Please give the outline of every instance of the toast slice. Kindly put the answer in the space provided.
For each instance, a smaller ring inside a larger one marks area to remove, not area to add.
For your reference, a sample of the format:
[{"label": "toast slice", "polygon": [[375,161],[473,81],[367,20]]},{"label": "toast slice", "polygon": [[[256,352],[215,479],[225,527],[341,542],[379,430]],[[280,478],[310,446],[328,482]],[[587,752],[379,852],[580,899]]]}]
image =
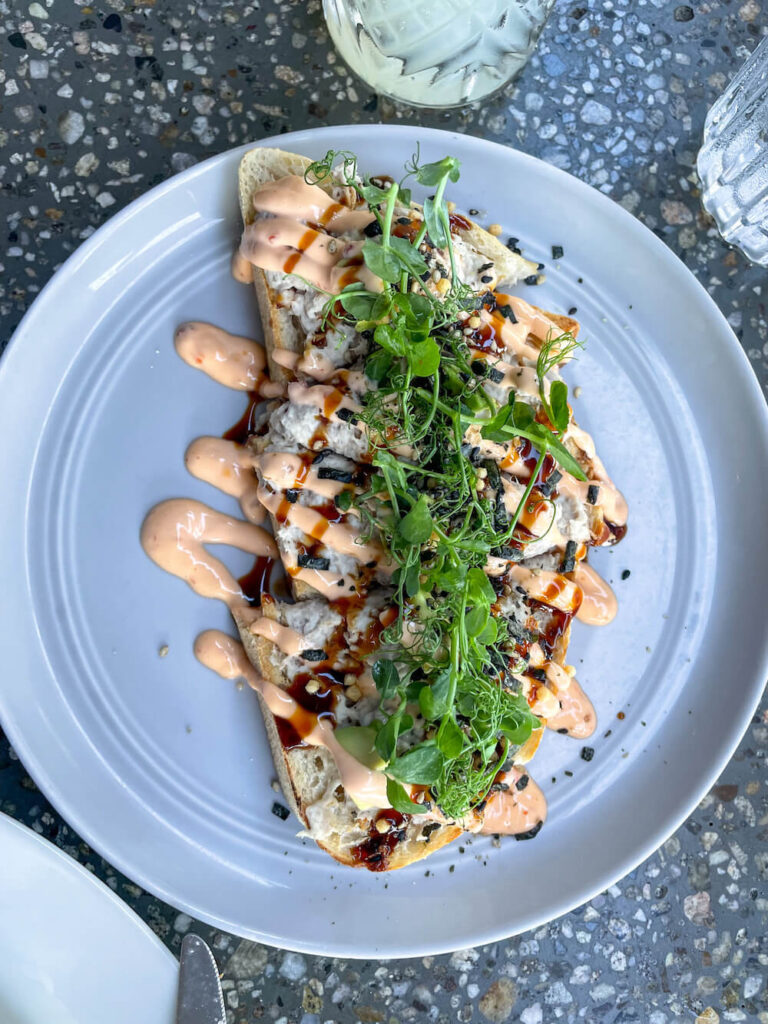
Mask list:
[{"label": "toast slice", "polygon": [[[399,868],[427,856],[471,828],[475,832],[482,826],[482,809],[471,822],[446,820],[438,808],[430,815],[405,815],[398,829],[398,842],[391,847],[375,826],[380,816],[375,808],[360,808],[345,791],[335,761],[327,749],[286,743],[277,723],[262,701],[267,732],[283,791],[295,814],[318,844],[343,864],[360,865],[361,849],[372,855],[377,870]],[[302,289],[290,278],[254,267],[254,284],[262,321],[271,379],[299,388],[316,386],[311,374],[302,372],[301,364],[313,342],[307,330],[307,304],[296,300]],[[311,161],[277,149],[257,148],[244,155],[239,168],[239,197],[244,226],[254,222],[253,193],[263,185],[291,174],[303,176]],[[477,225],[461,217],[454,232],[462,244],[493,266],[483,280],[492,293],[500,284],[511,285],[533,272],[537,267],[508,249]],[[248,617],[234,616],[249,659],[265,679],[288,691],[294,683],[293,668],[278,646],[252,631]],[[291,436],[282,420],[290,416],[291,401],[277,408],[265,433],[248,441],[255,455],[286,449],[319,461],[318,449],[302,435]],[[521,603],[514,593],[514,579],[502,577],[499,581],[497,614],[507,619],[515,635],[535,624],[545,629],[549,611],[534,601]],[[354,398],[354,374],[361,374],[366,351],[358,339],[340,338],[341,355],[334,353],[328,387],[336,386]],[[539,673],[523,676],[523,692],[536,712],[544,718],[558,706],[557,689],[546,686]],[[564,688],[568,685],[565,660],[570,630],[570,619],[555,631],[547,660],[560,668]],[[330,177],[319,184],[334,200],[355,207],[355,191]],[[294,599],[306,607],[324,593],[303,579],[291,580]],[[343,431],[356,429],[350,417],[335,422],[337,443],[326,442],[323,451],[350,458],[350,451],[343,450]],[[349,723],[368,725],[362,702],[348,701],[344,691],[337,698]],[[573,318],[532,308],[561,332],[576,336],[580,326]],[[289,547],[291,541],[274,511],[269,512],[284,562],[296,557]],[[512,756],[514,764],[525,764],[534,753],[542,734],[539,728]],[[262,613],[290,625],[291,607],[267,601]],[[542,557],[533,569],[560,572],[560,559]],[[362,592],[373,578],[362,563],[348,572],[360,574]],[[599,527],[600,511],[596,506],[588,512],[593,534]],[[571,444],[573,454],[586,466],[589,454]],[[338,567],[333,570],[346,578],[348,570]],[[411,212],[420,213],[421,207],[411,203]]]}]

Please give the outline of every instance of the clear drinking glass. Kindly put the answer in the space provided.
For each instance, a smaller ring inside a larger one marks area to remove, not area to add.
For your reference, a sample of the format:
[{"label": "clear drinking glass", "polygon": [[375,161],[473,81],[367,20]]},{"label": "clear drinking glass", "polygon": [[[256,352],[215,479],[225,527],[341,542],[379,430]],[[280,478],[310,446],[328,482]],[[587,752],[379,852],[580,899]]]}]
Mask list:
[{"label": "clear drinking glass", "polygon": [[698,172],[703,184],[702,202],[705,208],[714,218],[723,239],[741,248],[750,260],[763,266],[768,265],[768,36],[760,43],[725,91],[710,109],[705,122],[704,139],[697,161]]},{"label": "clear drinking glass", "polygon": [[333,43],[352,70],[378,92],[414,105],[428,107],[448,107],[474,102],[499,89],[519,73],[531,55],[555,0],[323,0],[324,11]]}]

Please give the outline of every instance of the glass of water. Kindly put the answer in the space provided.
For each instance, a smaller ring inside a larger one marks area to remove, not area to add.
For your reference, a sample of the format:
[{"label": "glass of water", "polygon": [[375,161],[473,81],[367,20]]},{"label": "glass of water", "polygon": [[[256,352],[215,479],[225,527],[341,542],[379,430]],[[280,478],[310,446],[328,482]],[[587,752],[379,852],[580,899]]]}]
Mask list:
[{"label": "glass of water", "polygon": [[768,36],[758,46],[727,88],[710,110],[706,118],[703,144],[698,156],[697,167],[703,186],[702,202],[705,208],[713,217],[723,238],[741,249],[751,261],[764,266],[768,265]]},{"label": "glass of water", "polygon": [[531,55],[555,0],[323,0],[324,11],[333,43],[352,70],[376,91],[412,105],[440,108],[476,102],[502,87],[519,73]]}]

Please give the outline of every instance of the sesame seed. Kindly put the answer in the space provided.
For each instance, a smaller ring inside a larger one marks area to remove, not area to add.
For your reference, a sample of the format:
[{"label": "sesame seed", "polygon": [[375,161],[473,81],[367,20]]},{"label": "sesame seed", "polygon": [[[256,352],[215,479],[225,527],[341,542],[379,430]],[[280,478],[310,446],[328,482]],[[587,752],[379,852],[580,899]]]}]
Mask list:
[{"label": "sesame seed", "polygon": [[169,652],[169,647],[167,644],[163,644],[158,650],[158,657],[162,658],[166,657]]},{"label": "sesame seed", "polygon": [[432,271],[432,279],[434,282],[438,282],[441,278],[442,276],[439,270],[438,271],[437,269]]},{"label": "sesame seed", "polygon": [[492,235],[497,237],[502,234],[502,227],[497,223],[492,223],[488,228],[488,233]]},{"label": "sesame seed", "polygon": [[312,679],[306,684],[305,688],[306,692],[310,694],[314,694],[318,692],[320,688],[320,683],[316,680]]},{"label": "sesame seed", "polygon": [[446,208],[449,213],[453,213],[456,208],[456,203],[452,201],[446,201]]},{"label": "sesame seed", "polygon": [[390,829],[390,825],[389,821],[385,818],[381,818],[376,820],[375,825],[376,831],[382,834],[387,833]]},{"label": "sesame seed", "polygon": [[467,327],[468,328],[464,328],[463,333],[466,336],[471,336],[473,332],[471,328]]},{"label": "sesame seed", "polygon": [[469,327],[473,328],[477,328],[481,325],[481,321],[480,317],[476,316],[471,316],[468,322]]},{"label": "sesame seed", "polygon": [[362,694],[357,684],[350,686],[346,689],[345,694],[348,700],[352,702],[357,702],[361,698]]}]

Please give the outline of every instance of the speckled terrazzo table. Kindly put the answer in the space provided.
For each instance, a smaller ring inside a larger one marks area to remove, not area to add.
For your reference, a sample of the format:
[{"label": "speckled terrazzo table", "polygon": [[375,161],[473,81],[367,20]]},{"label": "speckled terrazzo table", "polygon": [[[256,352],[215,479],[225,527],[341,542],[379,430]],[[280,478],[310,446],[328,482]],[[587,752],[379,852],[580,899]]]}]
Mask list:
[{"label": "speckled terrazzo table", "polygon": [[[0,291],[3,342],[56,267],[107,218],[154,184],[210,154],[279,131],[354,121],[405,121],[452,128],[506,142],[566,169],[613,197],[650,227],[682,258],[713,295],[741,340],[764,387],[768,386],[768,338],[763,293],[766,276],[724,245],[699,207],[695,162],[705,111],[758,39],[768,16],[765,0],[701,3],[560,1],[534,58],[516,86],[478,110],[428,114],[397,108],[349,76],[328,43],[318,1],[190,4],[180,0],[111,1],[99,7],[53,0],[30,2],[1,3],[0,80],[0,200],[6,237]],[[326,1022],[484,1021],[535,1024],[576,1020],[660,1024],[680,1018],[702,1022],[768,1020],[768,713],[763,706],[722,778],[680,831],[631,876],[585,906],[544,928],[493,946],[422,960],[383,963],[343,961],[282,953],[214,931],[144,893],[90,850],[43,799],[0,731],[0,809],[35,828],[101,877],[146,920],[175,953],[191,927],[211,942],[222,970],[229,1021]]]}]

